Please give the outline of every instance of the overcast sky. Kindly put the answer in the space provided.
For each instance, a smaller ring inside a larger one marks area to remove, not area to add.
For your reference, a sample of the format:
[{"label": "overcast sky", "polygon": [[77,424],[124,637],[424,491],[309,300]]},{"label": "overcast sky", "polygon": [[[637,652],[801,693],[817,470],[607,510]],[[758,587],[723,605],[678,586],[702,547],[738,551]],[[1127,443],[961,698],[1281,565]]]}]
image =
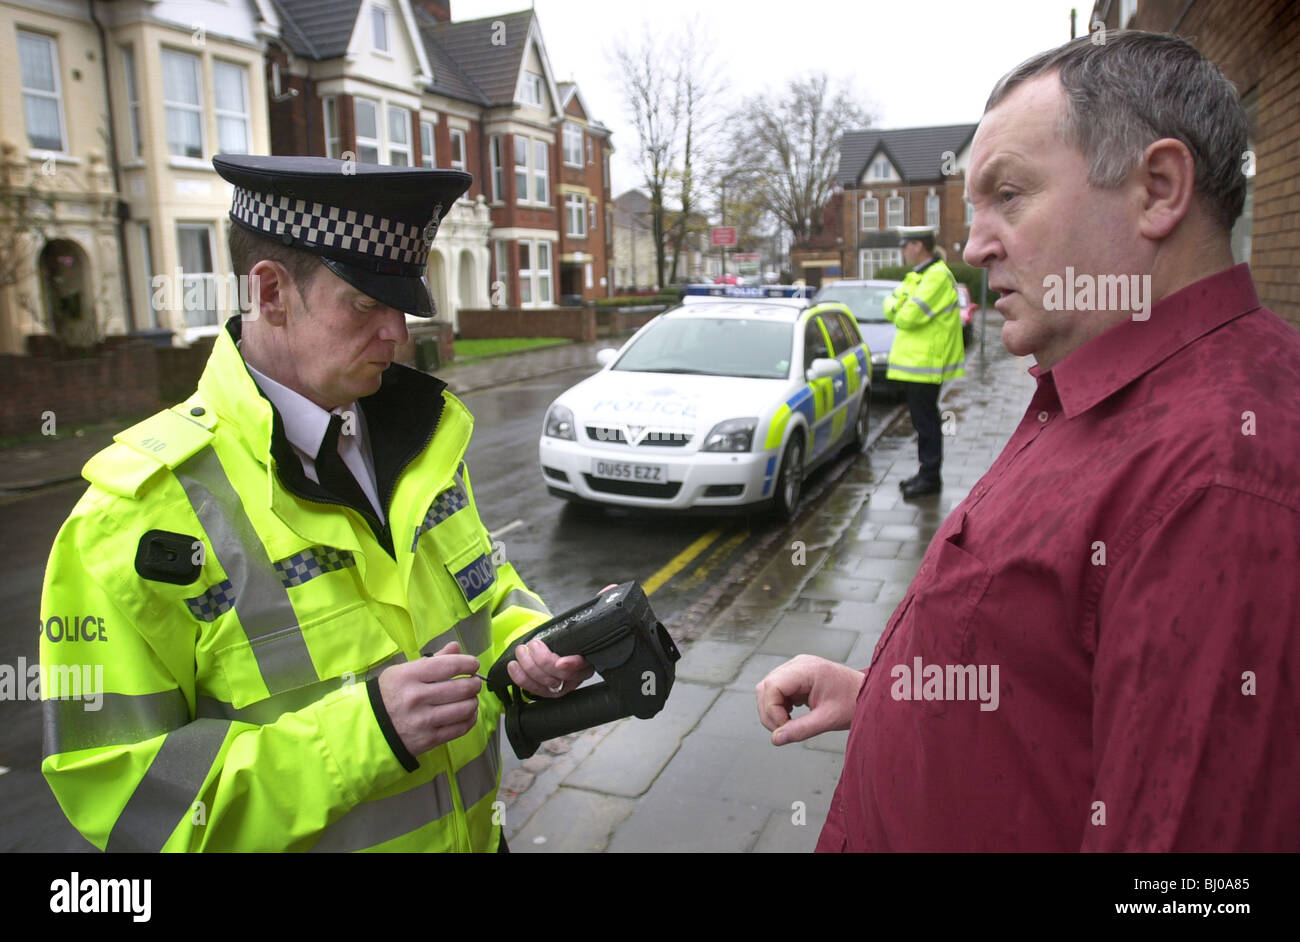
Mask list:
[{"label": "overcast sky", "polygon": [[[636,140],[608,53],[616,39],[647,31],[667,37],[679,34],[679,24],[695,20],[705,47],[715,49],[720,72],[735,103],[766,89],[780,90],[791,78],[825,69],[835,81],[850,83],[858,99],[876,115],[875,127],[892,128],[978,122],[989,91],[999,77],[1026,58],[1070,39],[1070,8],[1076,8],[1079,34],[1085,32],[1092,5],[1084,0],[888,0],[650,0],[536,0],[535,7],[556,81],[576,80],[593,117],[614,131],[613,195],[642,183],[635,162]],[[451,0],[452,15],[456,21],[526,9],[529,0]]]}]

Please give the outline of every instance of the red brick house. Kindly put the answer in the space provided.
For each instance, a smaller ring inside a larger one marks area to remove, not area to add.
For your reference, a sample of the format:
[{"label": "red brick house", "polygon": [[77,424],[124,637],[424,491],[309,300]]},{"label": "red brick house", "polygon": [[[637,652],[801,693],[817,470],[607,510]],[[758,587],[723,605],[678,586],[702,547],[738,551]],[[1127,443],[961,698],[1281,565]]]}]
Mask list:
[{"label": "red brick house", "polygon": [[813,287],[840,278],[871,278],[880,267],[903,264],[896,231],[902,226],[929,226],[937,230],[937,242],[951,258],[958,257],[969,234],[969,218],[963,192],[970,143],[977,124],[963,124],[946,126],[846,132],[841,140],[835,191],[825,208],[822,230],[807,241],[791,247],[792,275]]},{"label": "red brick house", "polygon": [[610,132],[591,117],[575,85],[556,82],[533,10],[453,23],[447,0],[274,0],[281,15],[281,38],[268,43],[267,69],[273,154],[353,155],[359,161],[463,169],[474,175],[474,186],[445,215],[431,254],[428,275],[441,318],[455,323],[459,308],[557,306],[563,294],[586,300],[608,294],[611,250],[608,221]]}]

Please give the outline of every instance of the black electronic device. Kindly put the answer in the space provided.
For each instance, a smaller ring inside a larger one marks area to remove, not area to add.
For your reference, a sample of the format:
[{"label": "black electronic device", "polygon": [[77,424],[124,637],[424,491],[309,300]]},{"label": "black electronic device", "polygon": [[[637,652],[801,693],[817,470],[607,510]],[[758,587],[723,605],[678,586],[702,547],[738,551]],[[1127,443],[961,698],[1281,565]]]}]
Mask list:
[{"label": "black electronic device", "polygon": [[[542,624],[515,641],[488,672],[488,687],[506,706],[505,728],[511,745],[520,760],[533,755],[542,741],[630,716],[647,719],[661,711],[675,679],[675,663],[681,655],[668,632],[657,619],[639,582],[626,582]],[[562,698],[529,700],[511,681],[506,667],[514,658],[515,647],[538,637],[558,656],[581,655],[593,666],[604,682],[579,688]]]}]

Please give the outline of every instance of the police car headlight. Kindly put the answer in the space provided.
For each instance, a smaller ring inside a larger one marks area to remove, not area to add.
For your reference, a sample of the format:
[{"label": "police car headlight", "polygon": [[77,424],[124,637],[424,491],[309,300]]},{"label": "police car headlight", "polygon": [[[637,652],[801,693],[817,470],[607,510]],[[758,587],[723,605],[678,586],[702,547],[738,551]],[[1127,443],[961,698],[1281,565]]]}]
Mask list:
[{"label": "police car headlight", "polygon": [[743,418],[725,421],[715,426],[706,437],[702,451],[717,452],[747,452],[751,450],[757,423],[757,418]]},{"label": "police car headlight", "polygon": [[544,425],[544,435],[551,437],[576,441],[576,437],[573,413],[569,408],[554,403],[547,412]]}]

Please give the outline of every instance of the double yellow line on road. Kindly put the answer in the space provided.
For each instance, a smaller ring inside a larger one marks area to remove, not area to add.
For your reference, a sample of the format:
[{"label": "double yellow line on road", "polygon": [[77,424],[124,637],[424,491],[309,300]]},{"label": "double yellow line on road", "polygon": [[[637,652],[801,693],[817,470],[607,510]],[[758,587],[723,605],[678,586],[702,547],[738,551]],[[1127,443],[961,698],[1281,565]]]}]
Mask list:
[{"label": "double yellow line on road", "polygon": [[649,596],[680,572],[719,538],[723,534],[723,529],[714,529],[702,535],[650,577],[642,583],[645,594]]}]

